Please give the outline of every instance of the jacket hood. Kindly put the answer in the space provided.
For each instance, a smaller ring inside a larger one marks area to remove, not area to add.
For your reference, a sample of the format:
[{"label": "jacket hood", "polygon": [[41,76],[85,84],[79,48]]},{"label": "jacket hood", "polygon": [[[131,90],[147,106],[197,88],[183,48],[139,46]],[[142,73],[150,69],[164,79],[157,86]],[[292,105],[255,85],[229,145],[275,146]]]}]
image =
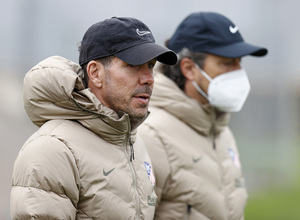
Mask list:
[{"label": "jacket hood", "polygon": [[228,125],[230,117],[229,113],[221,113],[216,119],[216,114],[215,109],[208,105],[201,105],[195,100],[189,97],[170,79],[158,71],[158,67],[155,70],[155,80],[153,92],[151,97],[150,106],[151,107],[161,108],[173,115],[187,124],[199,133],[200,133],[206,136],[214,130],[215,133],[218,133],[224,129]]},{"label": "jacket hood", "polygon": [[24,107],[31,121],[39,127],[49,120],[64,119],[75,120],[79,122],[87,128],[100,136],[107,141],[120,142],[124,142],[124,137],[130,130],[129,116],[125,114],[120,118],[115,111],[103,105],[90,90],[85,88],[82,80],[84,76],[82,68],[77,64],[65,58],[57,56],[53,56],[42,61],[32,68],[26,75],[24,79],[23,92]]}]

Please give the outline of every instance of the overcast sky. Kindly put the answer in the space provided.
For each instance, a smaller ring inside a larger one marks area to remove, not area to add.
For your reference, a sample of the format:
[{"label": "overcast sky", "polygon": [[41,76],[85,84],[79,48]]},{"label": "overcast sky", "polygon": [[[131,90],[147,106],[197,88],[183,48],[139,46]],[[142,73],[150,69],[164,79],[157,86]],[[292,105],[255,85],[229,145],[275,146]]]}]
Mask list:
[{"label": "overcast sky", "polygon": [[[0,26],[1,30],[0,43],[2,49],[0,57],[1,69],[15,69],[19,72],[26,70],[45,57],[53,55],[62,55],[76,62],[78,58],[77,46],[87,28],[96,22],[114,16],[128,16],[138,18],[149,26],[159,44],[163,44],[165,40],[173,34],[179,22],[192,12],[201,11],[212,11],[219,12],[230,18],[236,25],[240,27],[240,31],[245,40],[253,44],[268,47],[269,55],[262,61],[248,59],[250,64],[259,62],[260,68],[264,72],[264,65],[269,70],[275,66],[285,69],[298,68],[298,54],[300,34],[298,22],[300,18],[298,11],[300,5],[297,1],[289,0],[211,0],[207,1],[195,0],[154,0],[150,1],[142,0],[111,0],[107,1],[93,0],[25,0],[1,0],[1,14]],[[268,73],[260,74],[256,68],[253,74],[267,76]],[[286,71],[285,74],[295,74],[295,71]]]}]

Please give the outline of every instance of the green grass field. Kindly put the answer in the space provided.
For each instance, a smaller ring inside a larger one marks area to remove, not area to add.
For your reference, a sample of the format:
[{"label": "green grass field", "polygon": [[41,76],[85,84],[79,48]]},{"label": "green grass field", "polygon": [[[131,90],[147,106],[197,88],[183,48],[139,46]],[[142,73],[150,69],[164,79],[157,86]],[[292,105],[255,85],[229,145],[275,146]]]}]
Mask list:
[{"label": "green grass field", "polygon": [[[247,206],[245,212],[245,220],[300,220],[300,174],[298,174],[297,179],[293,185],[293,186],[288,189],[282,190],[272,190],[266,191],[262,193],[258,193],[257,195],[250,195]],[[300,168],[300,158],[298,163]]]},{"label": "green grass field", "polygon": [[259,196],[254,197],[250,197],[245,213],[245,220],[300,220],[300,187],[291,190],[278,192],[273,192],[271,191]]}]

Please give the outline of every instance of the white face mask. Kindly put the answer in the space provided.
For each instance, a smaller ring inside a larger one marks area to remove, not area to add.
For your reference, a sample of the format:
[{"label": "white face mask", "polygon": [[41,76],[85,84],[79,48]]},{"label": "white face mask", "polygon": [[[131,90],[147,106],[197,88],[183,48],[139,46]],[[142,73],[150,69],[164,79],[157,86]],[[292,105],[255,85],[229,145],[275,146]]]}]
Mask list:
[{"label": "white face mask", "polygon": [[205,77],[210,81],[207,94],[203,91],[195,81],[192,82],[198,92],[202,95],[208,100],[210,104],[219,110],[225,112],[237,112],[241,110],[247,98],[251,88],[247,75],[246,71],[243,69],[236,70],[219,75],[213,79],[206,73],[197,65],[197,67],[203,75]]}]

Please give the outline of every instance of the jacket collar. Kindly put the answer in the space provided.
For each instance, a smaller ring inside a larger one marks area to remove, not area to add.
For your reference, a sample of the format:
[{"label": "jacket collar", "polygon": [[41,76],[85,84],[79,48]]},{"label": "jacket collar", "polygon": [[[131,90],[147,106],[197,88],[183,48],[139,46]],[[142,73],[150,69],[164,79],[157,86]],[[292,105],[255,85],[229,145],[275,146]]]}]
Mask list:
[{"label": "jacket collar", "polygon": [[163,109],[181,120],[198,132],[206,136],[210,134],[211,132],[218,133],[224,129],[228,125],[230,117],[229,113],[221,113],[217,114],[214,108],[209,105],[201,105],[195,100],[189,97],[170,79],[161,73],[156,70],[155,75],[155,82],[153,91],[150,103],[150,107],[164,108]]},{"label": "jacket collar", "polygon": [[120,118],[115,111],[103,105],[89,89],[85,89],[82,82],[83,74],[83,69],[77,64],[60,56],[53,56],[42,61],[32,68],[25,76],[23,89],[24,107],[29,117],[35,125],[41,126],[49,120],[62,119],[75,120],[79,122],[88,129],[92,131],[108,142],[121,145],[130,135],[133,143],[135,141],[136,129],[142,121],[131,128],[129,115],[125,114]]}]

